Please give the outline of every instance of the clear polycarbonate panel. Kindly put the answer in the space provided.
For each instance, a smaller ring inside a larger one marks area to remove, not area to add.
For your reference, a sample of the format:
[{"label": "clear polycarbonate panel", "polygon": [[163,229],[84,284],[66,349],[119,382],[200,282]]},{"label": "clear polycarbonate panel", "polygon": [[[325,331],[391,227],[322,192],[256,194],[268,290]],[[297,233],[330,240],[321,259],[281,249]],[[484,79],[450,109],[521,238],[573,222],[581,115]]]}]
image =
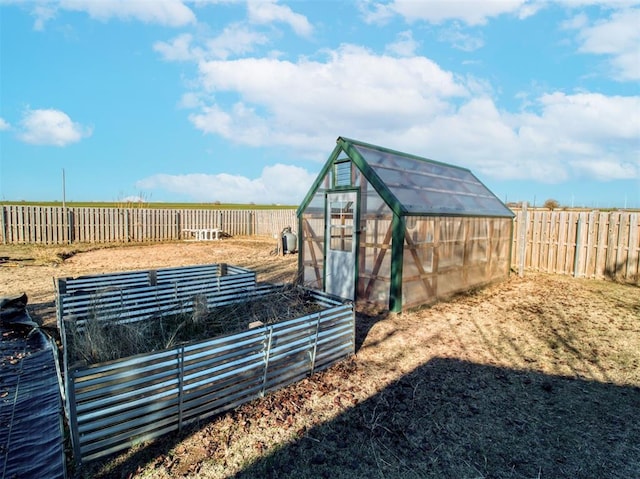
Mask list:
[{"label": "clear polycarbonate panel", "polygon": [[455,214],[469,216],[495,216],[512,217],[512,212],[468,170],[396,152],[390,152],[354,143],[354,147],[378,176],[407,213],[436,215],[441,214]]},{"label": "clear polycarbonate panel", "polygon": [[429,303],[456,293],[500,279],[505,279],[509,275],[511,234],[513,222],[511,218],[445,217],[407,217],[403,261],[403,281],[402,286],[403,308]]},{"label": "clear polycarbonate panel", "polygon": [[324,212],[325,204],[324,197],[325,195],[324,190],[315,193],[311,200],[304,210],[303,214],[315,216],[320,216],[324,217]]},{"label": "clear polycarbonate panel", "polygon": [[353,251],[353,235],[354,213],[354,204],[352,201],[338,200],[332,200],[329,204],[329,210],[331,215],[330,226],[330,241],[329,248],[334,251],[340,251],[349,252]]},{"label": "clear polycarbonate panel", "polygon": [[391,231],[393,214],[389,207],[365,179],[361,178],[361,191],[360,238],[359,242],[360,248],[360,257],[357,289],[359,298],[370,302],[379,304],[384,307],[388,306],[391,277]]},{"label": "clear polycarbonate panel", "polygon": [[303,227],[306,233],[303,237],[302,248],[299,253],[302,257],[303,274],[302,278],[305,286],[310,288],[323,289],[324,246],[324,217],[314,217],[310,215],[303,215]]},{"label": "clear polycarbonate panel", "polygon": [[[302,222],[302,247],[299,253],[301,257],[302,265],[302,280],[305,286],[312,288],[323,289],[324,246],[325,240],[324,234],[325,218],[325,189],[321,187],[316,192],[306,207],[301,216]],[[324,185],[325,187],[328,181],[325,177]]]}]

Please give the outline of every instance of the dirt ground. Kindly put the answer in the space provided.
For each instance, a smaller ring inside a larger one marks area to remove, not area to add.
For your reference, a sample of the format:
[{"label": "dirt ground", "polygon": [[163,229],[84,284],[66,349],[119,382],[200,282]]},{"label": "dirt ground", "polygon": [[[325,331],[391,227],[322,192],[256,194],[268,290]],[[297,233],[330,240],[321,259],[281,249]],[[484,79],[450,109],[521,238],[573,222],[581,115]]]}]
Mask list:
[{"label": "dirt ground", "polygon": [[48,249],[44,247],[26,248],[0,246],[0,258],[5,258],[0,264],[0,297],[27,293],[29,300],[29,311],[34,318],[46,326],[55,326],[55,279],[122,271],[217,263],[226,263],[249,268],[257,272],[258,280],[278,283],[290,281],[294,278],[297,266],[297,255],[275,255],[276,241],[268,238],[235,238],[206,242],[179,242],[148,245],[131,245],[115,247],[97,247],[88,251],[72,254],[67,252],[67,248]]},{"label": "dirt ground", "polygon": [[[151,444],[142,444],[114,458],[86,465],[78,477],[149,478],[193,477],[390,478],[627,478],[640,477],[640,352],[640,289],[635,286],[533,273],[454,297],[449,301],[401,314],[357,314],[356,356],[296,384]],[[53,278],[116,271],[223,262],[254,269],[260,281],[285,282],[294,278],[298,257],[273,255],[274,240],[232,238],[210,243],[180,243],[103,249],[79,253],[54,263],[1,250],[0,296],[27,292],[32,315],[45,325],[55,325]]]}]

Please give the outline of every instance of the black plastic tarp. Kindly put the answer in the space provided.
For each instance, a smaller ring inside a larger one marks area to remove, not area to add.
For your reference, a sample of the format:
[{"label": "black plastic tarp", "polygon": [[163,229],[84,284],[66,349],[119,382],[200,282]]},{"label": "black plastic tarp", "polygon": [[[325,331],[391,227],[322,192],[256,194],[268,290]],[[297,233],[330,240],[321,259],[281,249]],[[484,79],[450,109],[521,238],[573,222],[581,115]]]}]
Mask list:
[{"label": "black plastic tarp", "polygon": [[33,322],[26,309],[27,297],[23,295],[16,298],[0,298],[0,479],[27,478],[62,478],[66,476],[62,419],[62,406],[58,370],[56,366],[57,356],[55,343]]}]

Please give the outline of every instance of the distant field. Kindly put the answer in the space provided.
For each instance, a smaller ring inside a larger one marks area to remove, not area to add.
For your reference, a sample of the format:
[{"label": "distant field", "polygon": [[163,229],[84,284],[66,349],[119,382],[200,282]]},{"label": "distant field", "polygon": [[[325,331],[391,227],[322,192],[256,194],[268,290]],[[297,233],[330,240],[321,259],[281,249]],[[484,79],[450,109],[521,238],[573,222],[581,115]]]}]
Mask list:
[{"label": "distant field", "polygon": [[[132,202],[123,201],[119,202],[66,202],[65,207],[83,207],[106,208],[125,208],[178,209],[221,209],[242,210],[253,209],[251,210],[274,209],[295,209],[298,205],[266,204],[247,204],[225,203],[214,202],[210,203],[178,203],[156,202]],[[2,205],[34,206],[57,207],[63,206],[61,201],[3,201]]]}]

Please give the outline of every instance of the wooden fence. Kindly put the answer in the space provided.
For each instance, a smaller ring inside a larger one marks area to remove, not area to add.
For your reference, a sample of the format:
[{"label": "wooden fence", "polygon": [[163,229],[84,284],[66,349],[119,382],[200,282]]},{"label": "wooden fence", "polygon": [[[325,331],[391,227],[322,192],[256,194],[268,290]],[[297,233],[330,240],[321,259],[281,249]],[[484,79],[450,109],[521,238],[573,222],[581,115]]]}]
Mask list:
[{"label": "wooden fence", "polygon": [[516,211],[512,256],[512,267],[522,275],[527,271],[532,271],[571,275],[584,278],[607,279],[640,284],[640,216],[639,212],[621,211],[606,212],[598,211],[569,211],[538,209],[528,209],[526,206]]},{"label": "wooden fence", "polygon": [[[76,208],[6,205],[0,207],[0,232],[3,244],[64,244],[82,242],[94,243],[127,242],[153,242],[185,239],[183,232],[189,229],[219,228],[228,235],[275,235],[290,225],[295,231],[297,224],[295,210],[202,210],[180,209],[106,208]],[[640,280],[640,213],[627,211],[576,211],[529,209],[513,209],[516,213],[511,266],[521,274],[527,271],[534,271],[573,275],[577,277],[614,279],[638,284]]]},{"label": "wooden fence", "polygon": [[0,231],[2,244],[55,244],[88,243],[155,242],[185,239],[184,230],[205,229],[219,229],[225,234],[234,236],[241,235],[270,235],[279,234],[285,227],[289,226],[295,229],[297,222],[295,209],[255,210],[195,209],[108,208],[98,207],[63,207],[3,205],[0,208]]}]

